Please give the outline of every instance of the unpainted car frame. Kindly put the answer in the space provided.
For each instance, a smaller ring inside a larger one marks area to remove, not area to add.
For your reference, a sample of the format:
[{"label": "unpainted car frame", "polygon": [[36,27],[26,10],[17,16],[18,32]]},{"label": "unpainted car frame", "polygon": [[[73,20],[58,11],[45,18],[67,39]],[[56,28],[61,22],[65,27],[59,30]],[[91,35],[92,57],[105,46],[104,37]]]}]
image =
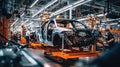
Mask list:
[{"label": "unpainted car frame", "polygon": [[55,19],[51,20],[51,19],[49,20],[41,25],[41,26],[38,33],[37,34],[39,37],[38,38],[40,42],[53,46],[63,47],[62,46],[63,44],[64,48],[69,48],[75,46],[73,47],[77,47],[81,48],[83,46],[87,46],[93,43],[93,36],[90,29],[86,28],[88,27],[82,23],[79,22],[74,20],[60,19]]}]

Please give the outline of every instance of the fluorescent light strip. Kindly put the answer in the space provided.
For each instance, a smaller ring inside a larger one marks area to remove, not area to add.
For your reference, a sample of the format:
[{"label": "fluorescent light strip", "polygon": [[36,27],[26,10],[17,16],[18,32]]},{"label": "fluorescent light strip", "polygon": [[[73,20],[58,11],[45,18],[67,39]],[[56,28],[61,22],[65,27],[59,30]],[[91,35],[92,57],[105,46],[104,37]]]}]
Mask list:
[{"label": "fluorescent light strip", "polygon": [[[52,15],[56,15],[64,12],[70,9],[71,7],[72,9],[72,4],[71,4],[69,5],[68,5],[52,13]],[[73,4],[75,4],[79,2],[79,3],[84,1],[85,0],[81,0],[79,1],[78,1],[74,3]]]},{"label": "fluorescent light strip", "polygon": [[40,0],[35,0],[31,6],[29,7],[31,8]]},{"label": "fluorescent light strip", "polygon": [[66,11],[70,9],[70,8],[74,8],[81,5],[86,3],[92,0],[81,0],[79,1],[78,1],[74,3],[64,7],[52,13],[52,16],[57,15]]},{"label": "fluorescent light strip", "polygon": [[26,13],[24,13],[20,16],[23,17],[23,15]]},{"label": "fluorescent light strip", "polygon": [[28,18],[26,21],[21,24],[22,25],[29,21]]},{"label": "fluorescent light strip", "polygon": [[31,16],[34,17],[43,11],[47,8],[52,5],[59,0],[55,0],[50,2],[49,3],[41,8],[38,12]]},{"label": "fluorescent light strip", "polygon": [[72,8],[74,8],[81,5],[91,1],[92,0],[85,0],[85,1],[81,3],[75,4],[72,5]]},{"label": "fluorescent light strip", "polygon": [[31,19],[34,20],[40,20],[40,18],[35,18],[37,19]]},{"label": "fluorescent light strip", "polygon": [[32,20],[31,22],[26,25],[27,26],[28,26],[34,23]]},{"label": "fluorescent light strip", "polygon": [[17,18],[12,24],[11,26],[12,26],[20,19]]},{"label": "fluorescent light strip", "polygon": [[[14,22],[13,23],[11,26],[12,26],[20,19],[18,19]],[[25,14],[26,13],[22,13],[21,17],[23,17]]]},{"label": "fluorescent light strip", "polygon": [[84,21],[88,19],[89,18],[84,18],[80,19],[77,19],[77,21]]},{"label": "fluorescent light strip", "polygon": [[73,3],[73,5],[76,4],[80,4],[80,2],[85,1],[87,0],[80,0],[78,1]]},{"label": "fluorescent light strip", "polygon": [[110,25],[117,25],[119,23],[110,23]]},{"label": "fluorescent light strip", "polygon": [[[77,21],[84,21],[88,19],[89,18],[84,18],[80,19],[77,19]],[[97,15],[97,17],[103,17],[104,15],[105,14],[101,14]]]}]

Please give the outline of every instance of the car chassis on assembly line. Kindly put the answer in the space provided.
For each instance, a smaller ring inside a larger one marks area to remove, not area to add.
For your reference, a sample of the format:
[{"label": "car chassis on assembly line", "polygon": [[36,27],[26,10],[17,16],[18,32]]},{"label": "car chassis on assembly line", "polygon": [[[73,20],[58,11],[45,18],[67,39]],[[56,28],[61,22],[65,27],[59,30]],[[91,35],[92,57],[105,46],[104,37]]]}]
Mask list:
[{"label": "car chassis on assembly line", "polygon": [[[97,56],[99,55],[99,53],[95,51],[88,50],[84,50],[84,47],[89,47],[92,43],[93,45],[94,38],[92,34],[90,29],[86,28],[88,27],[83,24],[77,21],[72,20],[60,19],[56,19],[52,20],[49,20],[41,25],[40,29],[39,30],[39,39],[42,44],[48,44],[42,48],[45,48],[45,55],[47,55],[52,56],[58,60],[58,58],[61,60],[60,58],[65,59],[69,59],[82,57]],[[77,47],[78,49],[75,48]]]}]

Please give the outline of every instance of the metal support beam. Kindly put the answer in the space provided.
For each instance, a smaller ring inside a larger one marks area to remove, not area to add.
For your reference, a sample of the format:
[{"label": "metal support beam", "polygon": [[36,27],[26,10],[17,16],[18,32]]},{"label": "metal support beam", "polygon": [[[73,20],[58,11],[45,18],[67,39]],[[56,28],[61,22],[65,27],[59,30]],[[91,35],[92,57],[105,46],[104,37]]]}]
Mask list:
[{"label": "metal support beam", "polygon": [[69,19],[72,19],[72,8],[70,8],[69,13]]},{"label": "metal support beam", "polygon": [[51,14],[51,17],[59,14],[67,11],[71,9],[69,8],[75,8],[76,7],[84,4],[91,1],[92,0],[82,0],[78,1],[74,3],[68,5],[56,11]]},{"label": "metal support beam", "polygon": [[32,19],[34,17],[43,11],[47,8],[52,5],[59,0],[53,0],[46,5],[40,9],[39,10],[38,12],[33,15],[32,14]]}]

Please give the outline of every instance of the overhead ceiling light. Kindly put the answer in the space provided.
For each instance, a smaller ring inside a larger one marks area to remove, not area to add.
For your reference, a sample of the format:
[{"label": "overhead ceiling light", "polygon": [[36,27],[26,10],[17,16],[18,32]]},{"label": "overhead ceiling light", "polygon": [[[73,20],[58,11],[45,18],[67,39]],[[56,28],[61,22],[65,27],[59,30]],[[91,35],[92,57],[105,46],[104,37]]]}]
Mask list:
[{"label": "overhead ceiling light", "polygon": [[40,18],[35,18],[37,19],[31,19],[34,20],[40,20]]},{"label": "overhead ceiling light", "polygon": [[25,13],[24,13],[20,16],[23,17]]},{"label": "overhead ceiling light", "polygon": [[[77,19],[77,21],[84,21],[88,19],[89,18],[84,18],[80,19]],[[105,15],[103,14],[98,14],[97,17],[103,17]]]},{"label": "overhead ceiling light", "polygon": [[52,16],[57,15],[71,9],[72,8],[74,8],[81,5],[86,3],[92,0],[81,0],[79,1],[78,1],[69,5],[66,6],[56,11],[51,14]]},{"label": "overhead ceiling light", "polygon": [[110,25],[117,25],[119,23],[110,23]]},{"label": "overhead ceiling light", "polygon": [[32,20],[30,23],[25,26],[28,26],[34,23]]},{"label": "overhead ceiling light", "polygon": [[35,0],[30,7],[31,8],[40,0]]},{"label": "overhead ceiling light", "polygon": [[29,20],[28,18],[26,21],[21,24],[22,25],[28,22]]},{"label": "overhead ceiling light", "polygon": [[73,5],[78,4],[83,1],[86,1],[84,0],[80,0],[78,1],[73,3]]},{"label": "overhead ceiling light", "polygon": [[74,8],[81,5],[91,1],[92,0],[80,0],[83,2],[79,3],[74,3],[72,6],[72,8]]},{"label": "overhead ceiling light", "polygon": [[53,2],[53,0],[46,5],[41,8],[38,12],[31,16],[34,17],[43,11],[47,8],[52,5],[59,0],[54,0]]},{"label": "overhead ceiling light", "polygon": [[19,19],[18,18],[10,25],[13,26]]},{"label": "overhead ceiling light", "polygon": [[84,18],[80,19],[77,19],[77,21],[84,21],[88,19],[89,18]]}]

